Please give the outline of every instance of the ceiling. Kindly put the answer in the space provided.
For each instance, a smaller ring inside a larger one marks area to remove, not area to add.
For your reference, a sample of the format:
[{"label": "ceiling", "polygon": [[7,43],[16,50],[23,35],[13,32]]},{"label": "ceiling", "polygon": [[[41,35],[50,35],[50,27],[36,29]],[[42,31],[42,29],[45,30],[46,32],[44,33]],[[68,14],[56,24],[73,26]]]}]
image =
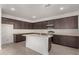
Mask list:
[{"label": "ceiling", "polygon": [[[2,7],[2,13],[7,14],[18,17],[26,19],[35,21],[36,20],[43,19],[41,18],[46,18],[54,16],[61,15],[65,13],[67,13],[79,10],[79,4],[50,4],[47,9],[46,6],[45,8],[46,4],[3,4]],[[15,11],[12,11],[11,8],[15,8]],[[62,10],[60,10],[60,8],[65,8]],[[36,18],[33,18],[33,16],[36,16]]]}]

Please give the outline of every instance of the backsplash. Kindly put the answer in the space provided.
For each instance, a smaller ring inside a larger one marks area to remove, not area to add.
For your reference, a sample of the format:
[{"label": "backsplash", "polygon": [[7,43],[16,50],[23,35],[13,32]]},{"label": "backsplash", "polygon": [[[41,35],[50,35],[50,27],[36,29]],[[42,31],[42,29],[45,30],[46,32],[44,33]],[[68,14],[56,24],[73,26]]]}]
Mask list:
[{"label": "backsplash", "polygon": [[79,33],[79,30],[77,29],[14,29],[13,32],[14,34],[25,33],[35,32],[36,33],[48,33],[48,31],[53,31],[58,34],[66,34],[75,33]]}]

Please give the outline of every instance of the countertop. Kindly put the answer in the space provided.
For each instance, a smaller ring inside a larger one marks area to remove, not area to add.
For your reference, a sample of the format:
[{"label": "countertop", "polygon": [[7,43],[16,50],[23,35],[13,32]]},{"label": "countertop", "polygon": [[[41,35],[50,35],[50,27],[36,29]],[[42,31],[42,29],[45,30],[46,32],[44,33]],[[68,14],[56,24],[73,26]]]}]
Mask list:
[{"label": "countertop", "polygon": [[60,35],[71,36],[79,36],[79,33],[66,33],[68,34],[60,33],[55,33],[52,35]]},{"label": "countertop", "polygon": [[[50,35],[62,35],[71,36],[79,36],[79,33],[65,33],[67,34],[63,33],[54,33]],[[34,34],[45,35],[49,35],[48,33],[18,33],[15,35],[27,35]]]}]

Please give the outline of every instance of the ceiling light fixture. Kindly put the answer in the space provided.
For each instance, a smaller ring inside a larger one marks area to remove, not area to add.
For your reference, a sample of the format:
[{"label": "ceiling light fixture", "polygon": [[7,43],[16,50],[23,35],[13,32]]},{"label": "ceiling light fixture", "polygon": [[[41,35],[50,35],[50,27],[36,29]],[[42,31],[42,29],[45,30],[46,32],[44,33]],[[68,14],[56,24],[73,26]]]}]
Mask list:
[{"label": "ceiling light fixture", "polygon": [[11,11],[15,11],[15,8],[11,8]]},{"label": "ceiling light fixture", "polygon": [[32,18],[36,18],[36,16],[32,16]]},{"label": "ceiling light fixture", "polygon": [[61,7],[60,10],[63,10],[65,8]]}]

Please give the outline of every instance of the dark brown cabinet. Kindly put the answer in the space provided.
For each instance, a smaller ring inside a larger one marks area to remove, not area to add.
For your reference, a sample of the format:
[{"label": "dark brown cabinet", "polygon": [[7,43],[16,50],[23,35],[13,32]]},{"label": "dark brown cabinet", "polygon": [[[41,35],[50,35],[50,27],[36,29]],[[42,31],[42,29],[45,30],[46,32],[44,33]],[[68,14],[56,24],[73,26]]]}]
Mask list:
[{"label": "dark brown cabinet", "polygon": [[2,17],[2,24],[13,24],[14,25],[14,29],[32,29],[33,27],[32,28],[32,23],[21,21],[8,18]]},{"label": "dark brown cabinet", "polygon": [[74,48],[78,48],[79,40],[78,42],[79,38],[75,36],[70,36],[58,35],[54,35],[53,38],[53,43],[62,45],[72,47]]},{"label": "dark brown cabinet", "polygon": [[14,24],[14,29],[32,29],[32,27],[31,23],[19,21],[16,21]]},{"label": "dark brown cabinet", "polygon": [[36,22],[38,23],[33,23],[33,29],[46,29],[46,24],[48,23],[44,22]]},{"label": "dark brown cabinet", "polygon": [[36,29],[45,29],[49,28],[45,25],[52,24],[53,24],[53,27],[51,28],[58,29],[78,29],[78,16],[70,16],[72,17],[67,17],[58,19],[54,19],[46,21],[39,22],[35,23],[33,23],[33,28]]},{"label": "dark brown cabinet", "polygon": [[71,17],[67,17],[55,20],[54,21],[54,28],[57,29],[77,29],[78,27],[78,17],[77,16],[73,16]]},{"label": "dark brown cabinet", "polygon": [[76,43],[78,50],[79,48],[79,37],[77,37],[77,42],[76,40],[77,45]]},{"label": "dark brown cabinet", "polygon": [[23,34],[14,34],[14,41],[15,43],[25,41],[26,39],[26,37],[24,36],[21,35]]},{"label": "dark brown cabinet", "polygon": [[42,24],[41,22],[37,22],[39,23],[35,23],[33,26],[34,29],[41,29],[43,25]]},{"label": "dark brown cabinet", "polygon": [[33,24],[33,28],[36,29],[47,29],[48,28],[47,25],[49,24],[53,24],[53,21],[48,21],[50,22],[46,21],[42,21],[44,22],[38,22]]}]

